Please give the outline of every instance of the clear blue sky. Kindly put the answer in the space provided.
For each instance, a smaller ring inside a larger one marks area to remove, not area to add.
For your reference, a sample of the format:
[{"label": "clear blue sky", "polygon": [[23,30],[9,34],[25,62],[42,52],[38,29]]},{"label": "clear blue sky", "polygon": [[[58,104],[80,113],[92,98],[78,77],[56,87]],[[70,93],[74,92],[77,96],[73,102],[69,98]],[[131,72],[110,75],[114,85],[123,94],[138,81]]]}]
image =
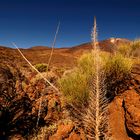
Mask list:
[{"label": "clear blue sky", "polygon": [[26,48],[38,45],[51,46],[58,21],[62,22],[61,23],[59,34],[57,40],[56,47],[67,47],[77,45],[81,43],[90,42],[90,34],[93,23],[94,16],[96,15],[99,34],[99,40],[101,40],[112,37],[118,37],[131,39],[140,38],[140,0],[0,0],[0,44],[5,46],[12,47],[11,42],[16,42],[19,47]]}]

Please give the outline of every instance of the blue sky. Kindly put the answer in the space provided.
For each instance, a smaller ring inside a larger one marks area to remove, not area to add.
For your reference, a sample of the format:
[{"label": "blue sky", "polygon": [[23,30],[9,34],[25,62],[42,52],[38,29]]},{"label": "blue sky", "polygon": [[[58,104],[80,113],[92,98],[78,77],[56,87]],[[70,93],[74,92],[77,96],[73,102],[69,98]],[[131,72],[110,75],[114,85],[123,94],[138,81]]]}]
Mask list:
[{"label": "blue sky", "polygon": [[56,47],[68,47],[73,46],[90,41],[90,34],[93,24],[94,15],[97,19],[98,30],[99,34],[99,40],[106,39],[112,37],[118,37],[131,39],[135,39],[140,37],[140,0],[0,0],[0,45],[12,47],[11,42],[16,42],[18,46],[23,48],[27,48],[38,45],[51,46],[53,40],[56,27],[59,21],[61,22],[60,29],[59,33],[57,38]]}]

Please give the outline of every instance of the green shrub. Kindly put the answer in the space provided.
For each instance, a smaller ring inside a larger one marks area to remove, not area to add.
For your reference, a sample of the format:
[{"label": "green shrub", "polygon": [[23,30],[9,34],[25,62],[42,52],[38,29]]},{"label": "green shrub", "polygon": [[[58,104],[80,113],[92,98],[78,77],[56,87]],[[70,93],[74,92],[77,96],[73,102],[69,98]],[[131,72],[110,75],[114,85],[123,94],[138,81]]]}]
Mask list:
[{"label": "green shrub", "polygon": [[113,56],[108,56],[105,61],[106,61],[104,67],[106,76],[107,75],[111,75],[113,73],[115,78],[118,79],[119,77],[123,77],[125,75],[129,74],[131,71],[132,66],[133,62],[132,64],[132,59],[124,57],[124,56],[120,54],[117,54]]},{"label": "green shrub", "polygon": [[[63,77],[59,80],[59,82],[60,88],[63,94],[66,99],[66,102],[75,105],[81,105],[87,104],[88,100],[89,100],[90,82],[93,77],[94,77],[95,71],[95,65],[94,56],[90,53],[86,54],[85,54],[78,60],[78,64],[76,70],[71,72],[70,74]],[[116,55],[112,55],[105,53],[98,52],[100,53],[101,62],[100,65],[101,70],[104,75],[105,83],[108,87],[106,88],[107,92],[111,92],[111,93],[115,92],[116,86],[119,86],[118,81],[121,81],[126,78],[126,76],[130,74],[132,66],[132,62],[131,59],[127,58],[122,55],[118,53]],[[109,96],[114,96],[114,94],[113,94]],[[113,90],[112,88],[113,86]]]},{"label": "green shrub", "polygon": [[121,55],[125,56],[129,57],[131,53],[132,49],[131,51],[131,47],[130,44],[122,43],[124,44],[119,44],[118,48],[117,52],[118,50],[118,53],[123,54]]},{"label": "green shrub", "polygon": [[137,50],[135,49],[140,48],[140,40],[138,39],[134,41],[131,43],[131,46],[132,50]]},{"label": "green shrub", "polygon": [[131,55],[137,57],[139,56],[140,58],[140,40],[136,40],[132,42],[131,44],[132,52],[131,50]]},{"label": "green shrub", "polygon": [[46,72],[47,70],[47,66],[48,68],[47,64],[36,64],[35,67],[39,72]]},{"label": "green shrub", "polygon": [[135,54],[137,49],[140,49],[140,40],[136,40],[130,43],[126,43],[120,44],[118,46],[117,52],[121,54],[126,57],[131,57],[135,56]]},{"label": "green shrub", "polygon": [[64,96],[65,96],[68,103],[77,105],[81,105],[81,104],[83,105],[87,103],[89,90],[88,85],[87,75],[83,74],[79,71],[79,69],[74,72],[60,79],[59,82],[61,90],[62,91]]},{"label": "green shrub", "polygon": [[78,63],[78,67],[81,72],[82,73],[87,74],[85,75],[90,76],[94,74],[95,70],[94,64],[95,66],[94,62],[94,58],[92,54],[93,53],[86,53],[88,54],[84,54],[79,58]]},{"label": "green shrub", "polygon": [[125,57],[124,56],[120,54],[116,54],[115,56],[108,56],[107,60],[104,66],[105,74],[105,78],[106,88],[108,99],[109,97],[111,101],[116,95],[117,95],[121,93],[127,89],[128,87],[127,82],[130,77],[130,73],[132,68],[132,59]]}]

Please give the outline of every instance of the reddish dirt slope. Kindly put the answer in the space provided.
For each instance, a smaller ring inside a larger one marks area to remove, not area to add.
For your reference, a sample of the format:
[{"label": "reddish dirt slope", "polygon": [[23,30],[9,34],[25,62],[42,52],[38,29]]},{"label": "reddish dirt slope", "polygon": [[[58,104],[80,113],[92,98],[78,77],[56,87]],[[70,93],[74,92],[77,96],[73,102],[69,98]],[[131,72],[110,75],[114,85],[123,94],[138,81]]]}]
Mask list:
[{"label": "reddish dirt slope", "polygon": [[[91,43],[86,43],[74,47],[68,48],[55,48],[54,51],[51,63],[52,66],[63,66],[70,67],[75,65],[76,61],[77,58],[82,54],[86,52],[89,52],[92,48],[92,47]],[[48,63],[49,55],[50,57],[51,48],[43,46],[37,46],[27,49],[21,49],[21,50],[23,53],[32,64],[43,63]],[[26,66],[27,65],[17,50],[18,49],[13,49],[4,47],[0,47],[0,58],[1,62],[6,63],[15,63],[22,66]],[[131,41],[124,39],[116,39],[113,38],[109,39],[99,42],[99,47],[100,45],[101,50],[111,52],[115,50],[116,44],[121,43],[128,43]]]}]

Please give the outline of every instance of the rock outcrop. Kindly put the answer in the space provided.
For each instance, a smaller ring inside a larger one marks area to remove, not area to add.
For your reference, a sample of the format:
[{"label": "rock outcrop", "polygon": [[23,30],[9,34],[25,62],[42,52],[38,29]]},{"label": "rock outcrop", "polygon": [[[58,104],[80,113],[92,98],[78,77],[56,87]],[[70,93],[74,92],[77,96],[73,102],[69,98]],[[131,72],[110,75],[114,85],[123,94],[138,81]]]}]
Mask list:
[{"label": "rock outcrop", "polygon": [[131,91],[126,91],[125,93],[124,102],[125,116],[125,120],[126,126],[128,130],[131,135],[135,135],[137,137],[139,136],[140,139],[140,95],[138,93],[137,94],[135,90],[129,90]]},{"label": "rock outcrop", "polygon": [[[30,75],[29,77],[25,77],[17,70],[15,70],[16,74],[12,71],[10,67],[7,67],[4,65],[0,67],[0,139],[3,139],[8,137],[12,139],[12,135],[14,137],[20,136],[24,137],[26,135],[31,133],[36,126],[38,120],[38,127],[44,126],[46,124],[48,125],[53,123],[59,120],[62,116],[60,112],[61,111],[60,100],[55,91],[50,87],[41,79],[36,79],[36,75],[33,76],[33,82],[29,81]],[[51,79],[55,78],[50,76],[50,80]]]},{"label": "rock outcrop", "polygon": [[[45,135],[46,139],[53,140],[59,140],[63,139],[68,140],[86,140],[86,137],[84,133],[84,129],[76,125],[73,121],[67,122],[66,120],[70,119],[66,114],[66,108],[63,108],[62,101],[61,97],[57,95],[56,91],[54,90],[41,79],[36,73],[32,72],[26,72],[26,77],[21,74],[18,70],[11,70],[11,68],[3,65],[4,66],[0,66],[0,139],[8,138],[12,140],[16,139],[24,139],[25,135],[34,133],[33,129],[35,128],[37,130],[42,129],[45,125]],[[109,122],[110,126],[109,133],[113,140],[140,140],[140,66],[136,65],[132,71],[131,79],[124,84],[128,84],[127,85],[124,90],[119,90],[121,93],[117,95],[113,98],[109,104]],[[49,76],[49,80],[55,84],[58,77],[52,71]],[[35,127],[39,116],[38,128]],[[12,72],[15,71],[15,73]]]}]

